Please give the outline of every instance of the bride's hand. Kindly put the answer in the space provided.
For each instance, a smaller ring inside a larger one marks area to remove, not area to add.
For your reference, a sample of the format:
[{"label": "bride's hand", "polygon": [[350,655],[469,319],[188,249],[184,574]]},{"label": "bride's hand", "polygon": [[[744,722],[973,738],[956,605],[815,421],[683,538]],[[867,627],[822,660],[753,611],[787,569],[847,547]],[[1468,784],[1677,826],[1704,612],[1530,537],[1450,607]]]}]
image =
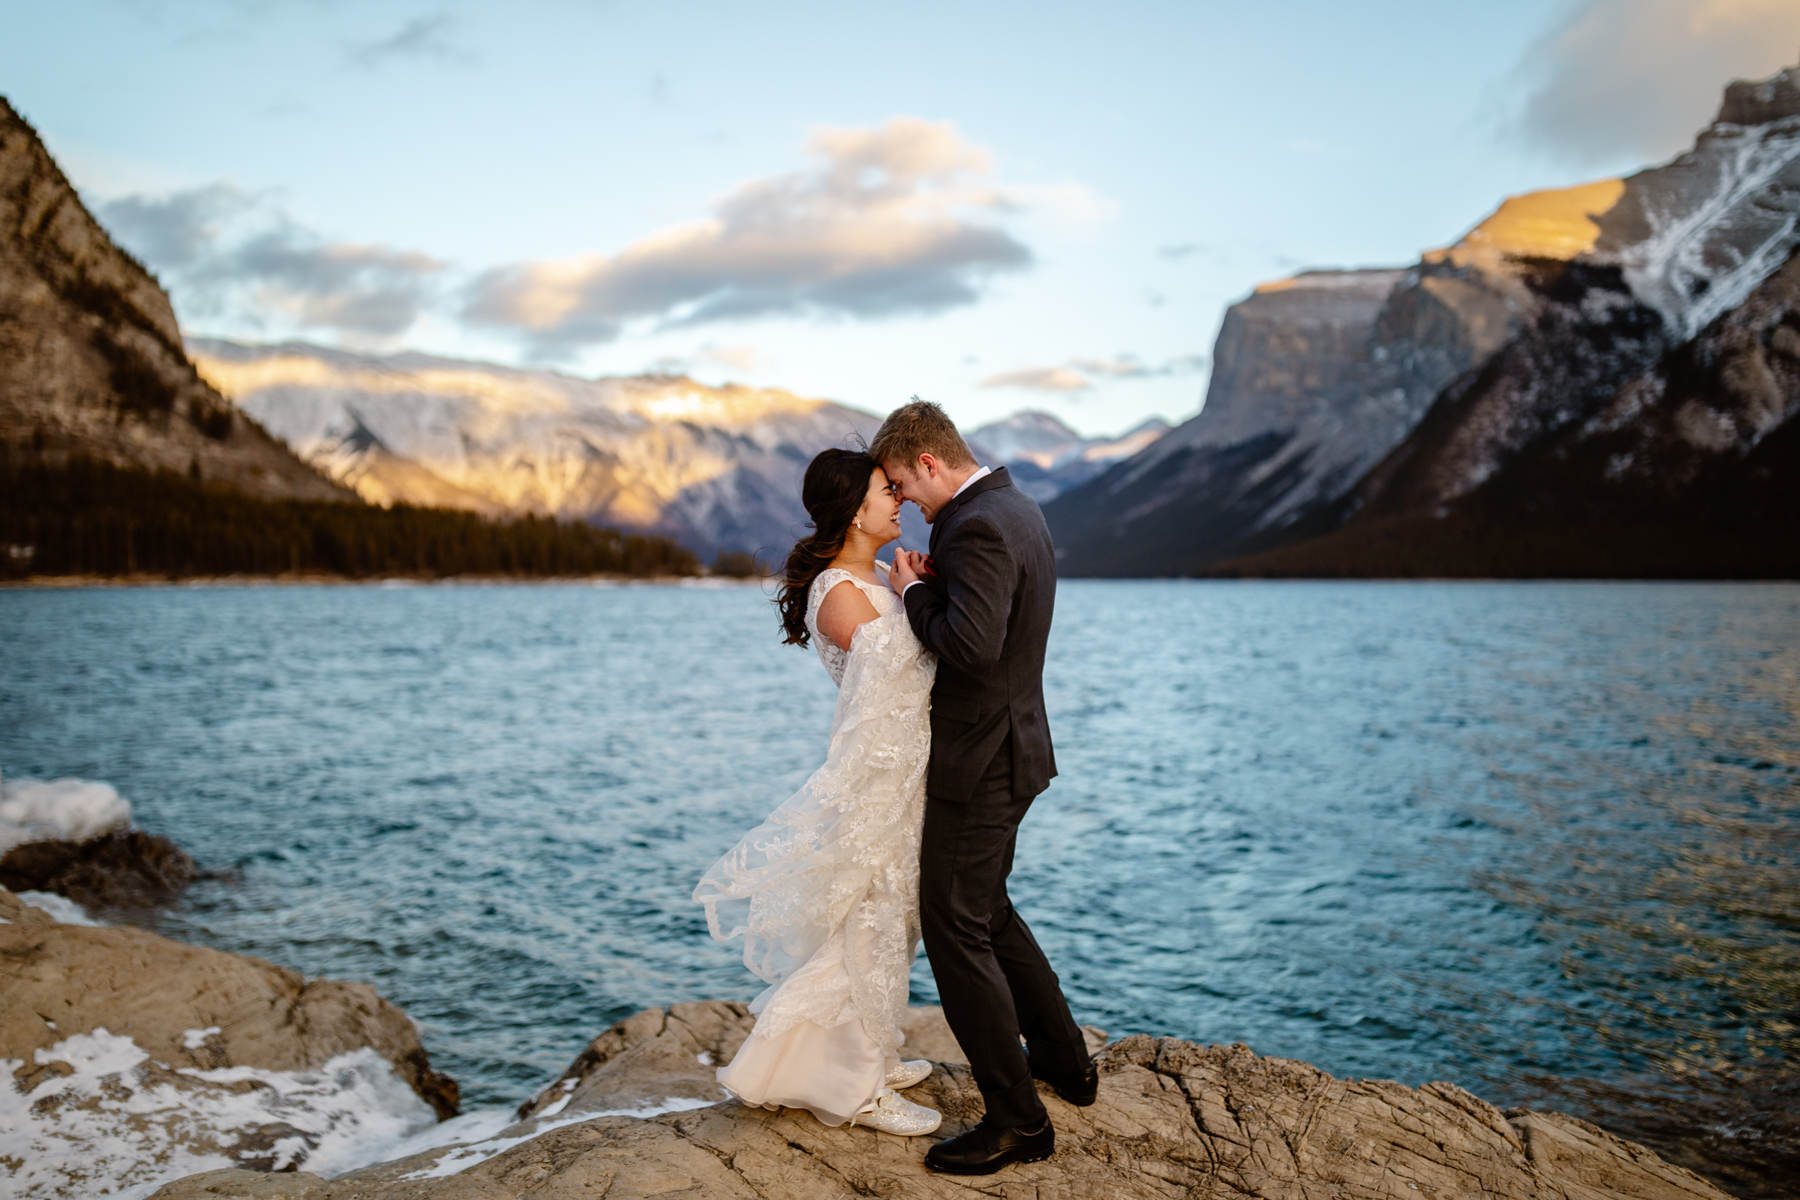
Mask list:
[{"label": "bride's hand", "polygon": [[903,594],[907,584],[919,579],[917,556],[914,552],[898,548],[895,553],[894,564],[889,573],[889,584],[897,595]]}]

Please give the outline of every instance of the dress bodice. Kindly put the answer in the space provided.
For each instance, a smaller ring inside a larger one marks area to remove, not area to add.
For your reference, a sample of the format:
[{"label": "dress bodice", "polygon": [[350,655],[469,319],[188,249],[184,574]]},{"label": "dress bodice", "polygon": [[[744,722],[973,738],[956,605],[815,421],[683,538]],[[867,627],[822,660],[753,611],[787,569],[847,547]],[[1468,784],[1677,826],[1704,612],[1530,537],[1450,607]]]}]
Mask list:
[{"label": "dress bodice", "polygon": [[876,561],[875,570],[884,582],[872,584],[841,568],[828,568],[820,573],[810,585],[805,623],[822,662],[836,685],[841,686],[849,653],[819,631],[817,621],[819,610],[827,593],[838,584],[847,580],[859,587],[870,600],[878,614],[885,616],[899,608],[899,599],[885,582],[887,571],[886,565]]}]

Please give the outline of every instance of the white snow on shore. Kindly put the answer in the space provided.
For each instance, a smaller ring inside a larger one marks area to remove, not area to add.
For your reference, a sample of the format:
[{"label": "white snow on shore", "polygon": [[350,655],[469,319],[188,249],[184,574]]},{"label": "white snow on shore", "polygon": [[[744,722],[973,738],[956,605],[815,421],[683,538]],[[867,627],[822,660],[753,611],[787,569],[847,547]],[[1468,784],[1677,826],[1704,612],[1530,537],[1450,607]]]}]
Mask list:
[{"label": "white snow on shore", "polygon": [[[26,1092],[11,1081],[24,1060],[0,1059],[0,1157],[21,1166],[11,1174],[9,1195],[24,1200],[83,1195],[142,1200],[170,1180],[206,1170],[242,1165],[245,1158],[271,1160],[274,1168],[298,1167],[321,1173],[335,1173],[385,1158],[385,1148],[422,1129],[437,1129],[434,1113],[373,1049],[365,1048],[337,1056],[315,1070],[273,1071],[248,1066],[217,1069],[173,1068],[155,1061],[130,1039],[99,1028],[33,1052],[34,1065],[66,1064],[70,1074],[43,1073]],[[239,1144],[242,1135],[276,1124],[298,1131],[271,1144]]]},{"label": "white snow on shore", "polygon": [[56,893],[32,890],[14,893],[21,902],[42,910],[59,923],[100,927],[106,924],[93,918],[75,901]]},{"label": "white snow on shore", "polygon": [[[689,1098],[669,1098],[662,1101],[635,1108],[577,1112],[556,1120],[541,1122],[523,1134],[506,1137],[489,1136],[484,1140],[458,1145],[428,1168],[406,1174],[403,1179],[436,1178],[452,1176],[518,1145],[528,1142],[554,1129],[604,1117],[623,1116],[644,1119],[666,1113],[707,1107],[719,1101]],[[420,1146],[406,1150],[408,1154],[420,1152],[432,1146]],[[386,1158],[390,1160],[403,1155],[387,1154]]]},{"label": "white snow on shore", "polygon": [[115,830],[128,828],[131,823],[131,804],[107,783],[71,778],[48,780],[24,779],[0,780],[0,853],[22,843],[43,840],[80,841]]}]

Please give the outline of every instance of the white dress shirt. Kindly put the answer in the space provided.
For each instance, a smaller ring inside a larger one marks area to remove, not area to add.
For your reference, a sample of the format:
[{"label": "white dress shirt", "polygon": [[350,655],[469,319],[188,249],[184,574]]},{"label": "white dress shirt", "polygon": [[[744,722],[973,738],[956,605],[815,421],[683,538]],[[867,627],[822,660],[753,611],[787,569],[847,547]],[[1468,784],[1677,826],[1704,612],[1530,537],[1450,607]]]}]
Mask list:
[{"label": "white dress shirt", "polygon": [[[992,473],[992,469],[985,465],[978,468],[953,494],[950,500],[952,501],[978,480]],[[905,592],[915,585],[924,581],[916,579],[907,584],[900,594],[904,599]],[[950,501],[945,501],[947,506]]]}]

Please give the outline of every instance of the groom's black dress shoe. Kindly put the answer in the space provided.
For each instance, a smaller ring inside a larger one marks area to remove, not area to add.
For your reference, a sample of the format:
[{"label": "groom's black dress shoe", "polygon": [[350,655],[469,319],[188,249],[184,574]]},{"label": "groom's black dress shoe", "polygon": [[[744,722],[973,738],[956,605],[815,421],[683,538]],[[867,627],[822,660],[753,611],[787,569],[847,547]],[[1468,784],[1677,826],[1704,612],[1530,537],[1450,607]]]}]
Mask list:
[{"label": "groom's black dress shoe", "polygon": [[1099,1077],[1097,1068],[1091,1059],[1085,1061],[1080,1073],[1058,1073],[1040,1070],[1027,1051],[1027,1056],[1033,1078],[1046,1083],[1063,1099],[1073,1105],[1085,1107],[1096,1103]]},{"label": "groom's black dress shoe", "polygon": [[996,1127],[981,1123],[961,1134],[936,1143],[925,1155],[925,1164],[932,1170],[954,1174],[975,1175],[992,1173],[1013,1162],[1033,1162],[1048,1158],[1054,1150],[1054,1129],[1046,1118],[1039,1129],[1031,1131],[1010,1127]]}]

